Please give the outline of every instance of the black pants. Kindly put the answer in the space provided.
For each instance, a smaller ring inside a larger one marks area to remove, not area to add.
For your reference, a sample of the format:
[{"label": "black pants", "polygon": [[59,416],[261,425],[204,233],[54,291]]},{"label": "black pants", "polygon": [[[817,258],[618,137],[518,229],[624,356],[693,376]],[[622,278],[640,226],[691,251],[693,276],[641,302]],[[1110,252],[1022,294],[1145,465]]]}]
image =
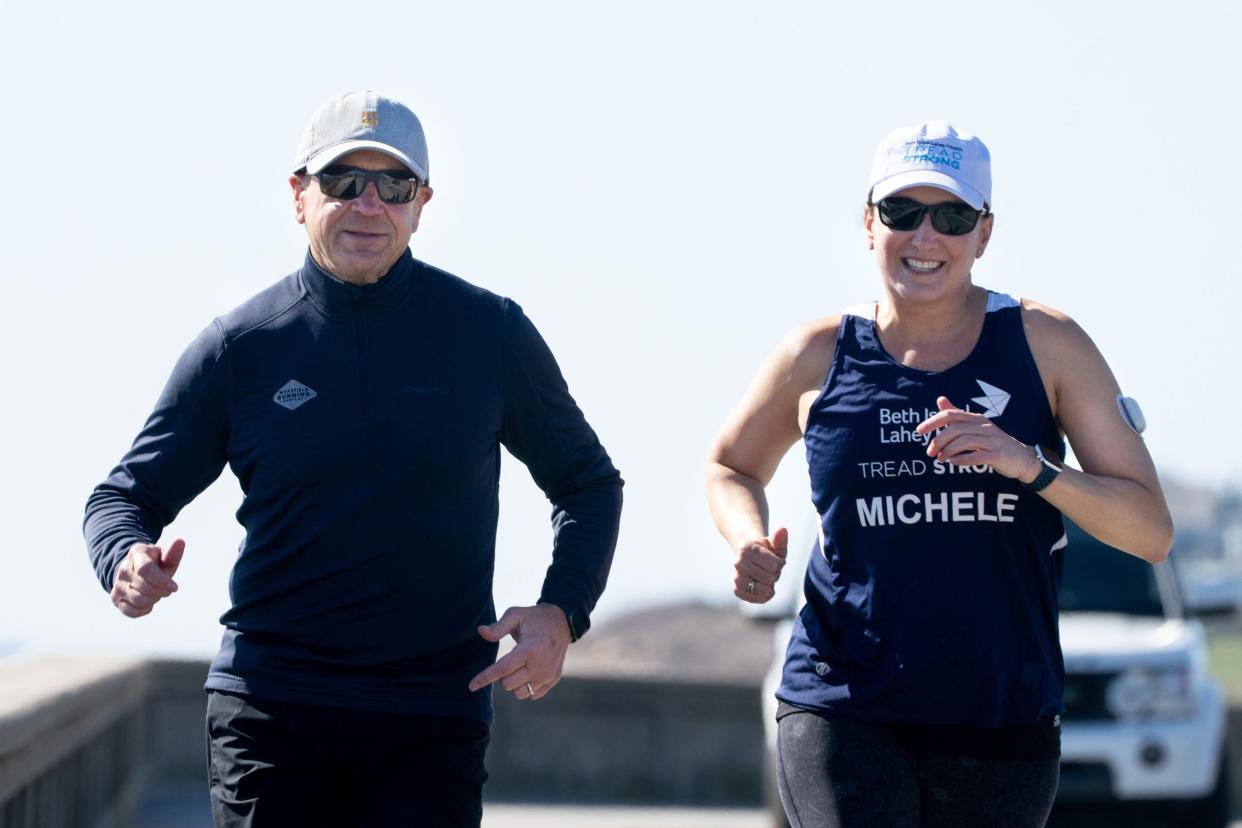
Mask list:
[{"label": "black pants", "polygon": [[490,733],[485,723],[465,718],[399,715],[269,701],[225,692],[208,691],[207,722],[211,803],[216,828],[312,827],[434,826],[479,828],[482,814],[481,793],[486,776],[483,759]]},{"label": "black pants", "polygon": [[777,779],[784,809],[793,828],[996,828],[1037,828],[1044,825],[1050,812],[1059,779],[1059,758],[1011,758],[936,752],[902,737],[893,728],[857,722],[831,721],[810,712],[800,711],[781,716],[778,726]]}]

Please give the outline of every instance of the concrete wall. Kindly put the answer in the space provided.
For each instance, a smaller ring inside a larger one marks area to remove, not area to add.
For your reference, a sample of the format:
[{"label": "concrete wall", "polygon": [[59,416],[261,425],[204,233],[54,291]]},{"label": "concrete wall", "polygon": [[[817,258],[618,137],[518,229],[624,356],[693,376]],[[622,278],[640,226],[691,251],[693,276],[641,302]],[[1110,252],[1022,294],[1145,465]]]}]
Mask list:
[{"label": "concrete wall", "polygon": [[[659,680],[565,677],[550,696],[535,702],[522,702],[503,692],[495,694],[497,717],[487,758],[490,777],[486,790],[488,799],[581,802],[693,803],[703,805],[745,805],[760,802],[763,735],[757,685],[675,684]],[[201,781],[206,791],[205,696],[202,687],[207,671],[207,662],[152,661],[144,677],[150,697],[143,710],[147,779],[152,784]]]},{"label": "concrete wall", "polygon": [[[761,801],[762,735],[758,686],[748,684],[676,683],[655,679],[566,677],[546,699],[524,703],[503,692],[496,694],[497,718],[488,755],[489,801],[629,802],[653,804],[750,805]],[[0,710],[0,828],[118,827],[131,823],[136,800],[145,786],[200,785],[206,797],[205,695],[202,688],[207,662],[51,660],[9,666],[0,676],[9,708]]]},{"label": "concrete wall", "polygon": [[0,667],[0,687],[5,688],[0,701],[0,828],[108,828],[130,824],[143,781],[146,726],[143,704],[148,695],[149,667],[133,660],[48,658]]},{"label": "concrete wall", "polygon": [[[654,804],[757,805],[762,799],[763,733],[757,685],[569,676],[547,697],[536,702],[517,701],[507,693],[496,694],[497,718],[487,759],[491,776],[485,793],[491,801],[621,802]],[[0,668],[0,828],[122,827],[132,823],[135,804],[143,789],[173,784],[200,787],[206,798],[205,693],[206,662],[147,662],[95,659],[43,659]],[[1235,811],[1242,802],[1242,711],[1232,711],[1229,736]]]},{"label": "concrete wall", "polygon": [[488,798],[502,800],[536,799],[575,802],[693,803],[700,805],[755,805],[762,800],[763,733],[758,685],[672,683],[668,681],[565,677],[548,696],[535,702],[517,701],[509,693],[496,693],[497,718],[488,755]]}]

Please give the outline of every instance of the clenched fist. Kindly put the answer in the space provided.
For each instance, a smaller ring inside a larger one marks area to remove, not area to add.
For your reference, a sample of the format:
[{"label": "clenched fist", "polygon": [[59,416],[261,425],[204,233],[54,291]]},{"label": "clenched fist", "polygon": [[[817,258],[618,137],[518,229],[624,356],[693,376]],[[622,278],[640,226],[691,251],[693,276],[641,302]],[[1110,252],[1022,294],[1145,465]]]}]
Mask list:
[{"label": "clenched fist", "polygon": [[156,602],[176,591],[178,587],[173,577],[181,561],[185,546],[184,540],[177,539],[166,549],[153,544],[137,543],[132,546],[117,570],[111,592],[111,600],[122,613],[130,617],[140,617],[150,613]]},{"label": "clenched fist", "polygon": [[737,553],[735,564],[734,594],[739,598],[750,603],[765,603],[774,597],[776,583],[786,562],[787,553],[788,533],[785,528],[778,528],[771,536],[756,539],[745,543]]}]

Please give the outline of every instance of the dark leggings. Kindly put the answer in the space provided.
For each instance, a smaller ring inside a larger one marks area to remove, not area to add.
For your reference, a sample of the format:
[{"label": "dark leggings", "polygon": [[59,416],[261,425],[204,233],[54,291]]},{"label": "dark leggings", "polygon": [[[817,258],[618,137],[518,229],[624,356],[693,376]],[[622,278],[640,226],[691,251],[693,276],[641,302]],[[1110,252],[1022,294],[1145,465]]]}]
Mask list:
[{"label": "dark leggings", "polygon": [[948,755],[910,748],[888,727],[848,721],[830,721],[813,713],[801,711],[782,716],[778,725],[777,778],[782,803],[793,828],[933,828],[937,826],[1035,828],[1046,824],[1060,777],[1058,758],[1018,759]]}]

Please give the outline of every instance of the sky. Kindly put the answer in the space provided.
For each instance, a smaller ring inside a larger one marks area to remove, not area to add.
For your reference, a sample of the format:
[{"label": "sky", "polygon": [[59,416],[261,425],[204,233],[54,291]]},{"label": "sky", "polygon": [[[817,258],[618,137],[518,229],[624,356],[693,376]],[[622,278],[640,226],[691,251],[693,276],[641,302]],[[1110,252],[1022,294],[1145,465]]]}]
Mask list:
[{"label": "sky", "polygon": [[[675,600],[729,601],[732,556],[712,526],[703,495],[704,458],[713,435],[769,351],[796,324],[878,296],[879,282],[860,224],[873,147],[894,127],[939,118],[980,135],[992,150],[996,226],[975,283],[1064,309],[1093,336],[1125,391],[1143,403],[1149,448],[1163,476],[1213,486],[1242,486],[1242,452],[1230,413],[1242,410],[1235,360],[1242,259],[1231,250],[1242,171],[1237,161],[1240,9],[1236,3],[955,3],[673,2],[281,3],[10,4],[0,65],[7,125],[0,134],[10,186],[0,203],[7,318],[0,330],[0,432],[9,435],[0,490],[9,534],[2,553],[11,581],[0,617],[0,648],[208,656],[217,647],[229,571],[243,532],[232,518],[241,496],[228,471],[166,531],[188,541],[177,594],[136,622],[113,610],[89,566],[80,531],[83,504],[139,430],[179,353],[206,324],[299,266],[306,247],[286,182],[297,138],[310,113],[326,98],[356,88],[378,89],[411,105],[426,127],[434,194],[411,245],[417,257],[521,303],[555,352],[572,391],[626,479],[626,508],[611,580],[595,618]],[[516,460],[505,458],[497,555],[497,607],[533,602],[550,556],[549,505]],[[810,507],[800,447],[794,447],[769,489],[774,523],[805,528]]]}]

